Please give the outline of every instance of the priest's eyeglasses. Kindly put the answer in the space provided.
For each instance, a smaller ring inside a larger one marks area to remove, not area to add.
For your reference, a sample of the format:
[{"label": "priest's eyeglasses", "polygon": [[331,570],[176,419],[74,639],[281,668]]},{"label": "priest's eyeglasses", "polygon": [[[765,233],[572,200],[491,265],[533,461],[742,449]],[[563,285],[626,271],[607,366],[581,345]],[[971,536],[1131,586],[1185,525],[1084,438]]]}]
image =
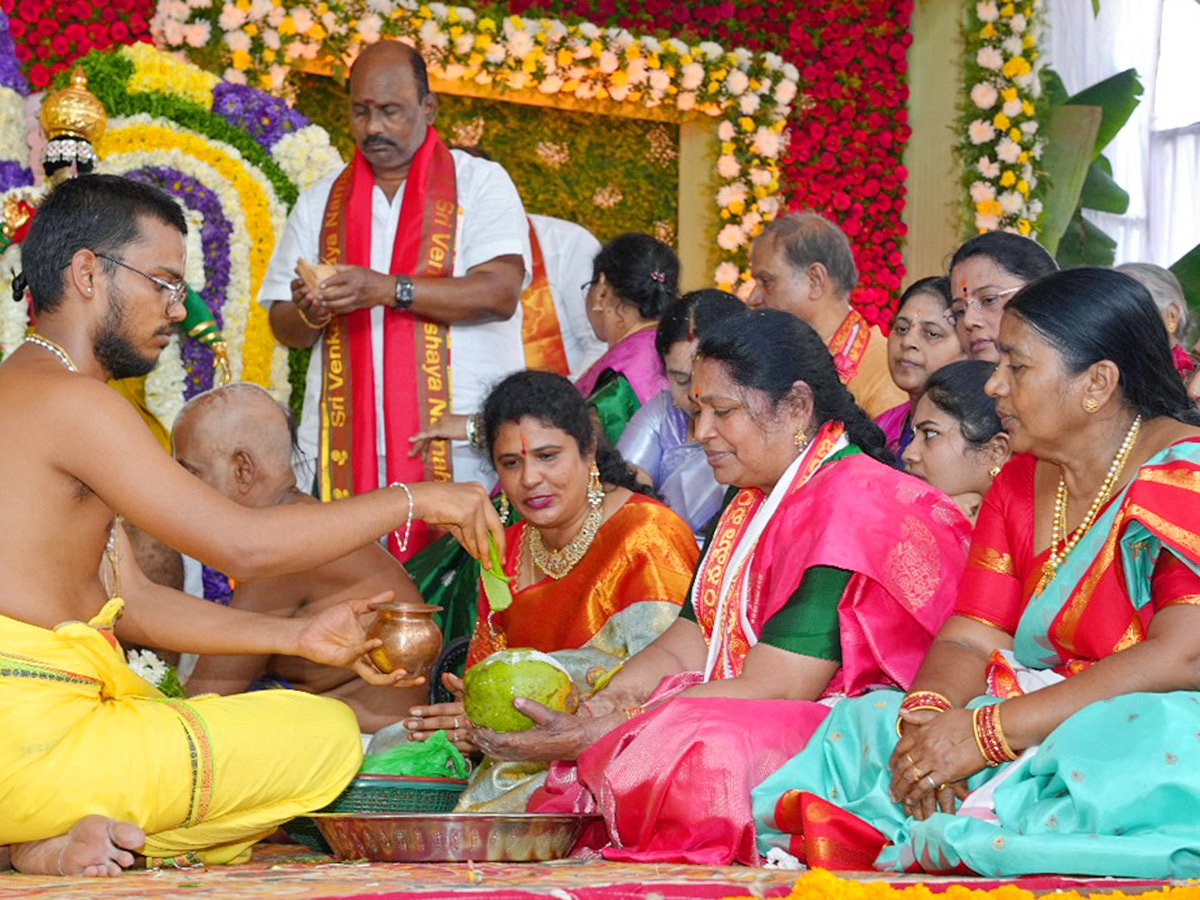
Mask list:
[{"label": "priest's eyeglasses", "polygon": [[187,284],[183,281],[171,282],[159,277],[152,275],[132,266],[117,258],[101,253],[96,253],[97,257],[122,267],[142,276],[155,284],[159,289],[167,292],[167,300],[166,309],[168,313],[172,307],[184,301],[187,293]]}]

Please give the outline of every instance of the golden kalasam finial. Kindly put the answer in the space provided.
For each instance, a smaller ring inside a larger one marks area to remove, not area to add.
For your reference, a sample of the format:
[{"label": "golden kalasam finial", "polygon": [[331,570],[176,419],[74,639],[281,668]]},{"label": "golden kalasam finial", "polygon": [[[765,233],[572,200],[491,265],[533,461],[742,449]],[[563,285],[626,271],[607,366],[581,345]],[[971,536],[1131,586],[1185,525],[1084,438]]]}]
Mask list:
[{"label": "golden kalasam finial", "polygon": [[40,116],[41,122],[49,140],[66,137],[85,141],[94,146],[103,135],[107,122],[107,114],[103,105],[87,88],[87,77],[82,67],[77,65],[72,73],[69,86],[48,95],[43,101]]}]

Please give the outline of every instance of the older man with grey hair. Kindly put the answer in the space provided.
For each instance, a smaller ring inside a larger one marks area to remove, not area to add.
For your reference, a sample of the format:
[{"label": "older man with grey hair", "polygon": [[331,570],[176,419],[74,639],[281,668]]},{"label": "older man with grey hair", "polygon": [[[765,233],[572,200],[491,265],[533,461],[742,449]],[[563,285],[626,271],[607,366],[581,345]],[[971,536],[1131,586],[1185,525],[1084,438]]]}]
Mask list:
[{"label": "older man with grey hair", "polygon": [[909,399],[892,381],[888,370],[886,338],[849,303],[849,295],[857,282],[857,271],[847,237],[837,226],[815,213],[793,213],[770,222],[752,245],[751,266],[756,285],[748,303],[753,307],[765,307],[787,311],[811,326],[828,346],[842,381],[869,416],[875,417]]}]

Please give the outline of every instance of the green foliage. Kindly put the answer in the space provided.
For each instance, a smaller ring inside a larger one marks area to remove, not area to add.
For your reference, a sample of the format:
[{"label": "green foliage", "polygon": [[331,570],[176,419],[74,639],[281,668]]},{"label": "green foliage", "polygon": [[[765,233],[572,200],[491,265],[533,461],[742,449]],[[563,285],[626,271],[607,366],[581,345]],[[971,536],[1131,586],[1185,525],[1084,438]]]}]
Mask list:
[{"label": "green foliage", "polygon": [[288,352],[288,379],[290,386],[289,407],[296,421],[300,421],[305,394],[307,371],[313,348],[290,348]]},{"label": "green foliage", "polygon": [[1200,246],[1199,244],[1172,265],[1170,269],[1179,279],[1183,288],[1187,302],[1193,310],[1200,311]]},{"label": "green foliage", "polygon": [[1102,152],[1128,120],[1137,106],[1143,89],[1135,69],[1129,69],[1068,97],[1059,75],[1046,71],[1043,80],[1044,91],[1052,103],[1048,129],[1048,146],[1043,165],[1052,186],[1046,197],[1043,240],[1061,266],[1084,265],[1108,266],[1114,262],[1116,242],[1099,228],[1083,219],[1082,209],[1121,214],[1128,208],[1129,196],[1113,179],[1111,165]]},{"label": "green foliage", "polygon": [[[603,242],[625,231],[649,232],[675,247],[678,210],[678,162],[679,130],[677,125],[525,105],[493,99],[484,99],[440,94],[436,129],[449,146],[474,146],[504,166],[517,185],[527,212],[556,216],[582,224]],[[329,132],[334,145],[348,160],[354,151],[349,132],[346,89],[331,78],[299,76],[296,108]]]}]

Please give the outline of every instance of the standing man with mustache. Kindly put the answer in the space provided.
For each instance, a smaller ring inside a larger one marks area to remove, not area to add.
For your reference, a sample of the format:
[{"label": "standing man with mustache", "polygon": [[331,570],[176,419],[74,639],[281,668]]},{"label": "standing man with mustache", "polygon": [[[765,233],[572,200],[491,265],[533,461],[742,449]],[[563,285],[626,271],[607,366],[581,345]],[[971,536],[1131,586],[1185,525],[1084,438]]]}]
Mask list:
[{"label": "standing man with mustache", "polygon": [[[429,91],[425,63],[414,47],[383,40],[362,51],[350,76],[350,126],[357,148],[353,161],[339,174],[322,179],[298,198],[259,292],[277,339],[288,347],[313,347],[299,434],[301,455],[315,462],[320,499],[337,500],[396,481],[431,480],[486,481],[492,477],[481,454],[470,445],[435,442],[425,460],[408,457],[409,438],[449,412],[477,410],[490,383],[524,365],[518,297],[531,268],[524,210],[512,180],[498,164],[446,148],[433,128],[438,98]],[[298,259],[337,266],[313,290],[294,274]],[[413,537],[402,550],[394,541],[389,548],[403,560],[425,543],[424,533],[414,522]]]}]

